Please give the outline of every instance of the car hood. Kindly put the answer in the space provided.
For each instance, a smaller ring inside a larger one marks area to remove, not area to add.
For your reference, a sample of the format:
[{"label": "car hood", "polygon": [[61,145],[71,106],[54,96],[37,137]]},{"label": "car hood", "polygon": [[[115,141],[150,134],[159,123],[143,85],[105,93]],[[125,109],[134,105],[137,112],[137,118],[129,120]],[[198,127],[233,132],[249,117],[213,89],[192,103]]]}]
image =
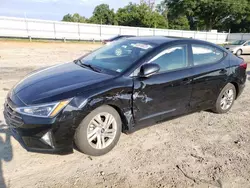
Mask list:
[{"label": "car hood", "polygon": [[13,92],[27,105],[48,102],[72,97],[76,95],[76,90],[77,90],[90,85],[96,83],[112,78],[113,76],[96,72],[93,71],[75,64],[76,63],[67,63],[63,64],[57,65],[50,67],[31,73],[22,80],[13,88]]}]

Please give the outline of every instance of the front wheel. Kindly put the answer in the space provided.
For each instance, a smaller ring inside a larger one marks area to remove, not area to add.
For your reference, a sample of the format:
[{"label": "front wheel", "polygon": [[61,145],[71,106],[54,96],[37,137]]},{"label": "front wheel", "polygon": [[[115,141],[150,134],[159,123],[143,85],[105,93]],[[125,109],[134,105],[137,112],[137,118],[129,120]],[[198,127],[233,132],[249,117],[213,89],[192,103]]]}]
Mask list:
[{"label": "front wheel", "polygon": [[75,136],[75,143],[78,149],[82,152],[89,155],[96,156],[104,155],[114,148],[118,141],[120,137],[122,124],[120,117],[117,111],[110,106],[107,105],[99,107],[86,116],[80,124],[76,131]]},{"label": "front wheel", "polygon": [[236,90],[234,85],[230,83],[223,88],[218,97],[216,102],[215,107],[213,110],[214,112],[219,113],[225,113],[229,111],[233,105],[236,97]]}]

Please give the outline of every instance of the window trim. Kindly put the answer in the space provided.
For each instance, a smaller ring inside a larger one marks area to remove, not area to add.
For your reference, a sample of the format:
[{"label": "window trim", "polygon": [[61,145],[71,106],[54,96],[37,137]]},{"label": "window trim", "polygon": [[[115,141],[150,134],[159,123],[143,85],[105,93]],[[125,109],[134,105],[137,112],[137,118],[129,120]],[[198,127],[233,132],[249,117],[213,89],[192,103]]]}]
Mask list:
[{"label": "window trim", "polygon": [[[192,43],[190,44],[191,56],[192,61],[191,63],[192,65],[190,66],[195,67],[199,67],[209,65],[213,65],[221,62],[226,58],[228,54],[224,51],[217,47],[209,44],[197,43]],[[211,48],[215,48],[219,51],[223,53],[223,57],[219,60],[211,63],[209,63],[198,65],[194,65],[194,58],[193,49],[193,45],[207,46]]]}]

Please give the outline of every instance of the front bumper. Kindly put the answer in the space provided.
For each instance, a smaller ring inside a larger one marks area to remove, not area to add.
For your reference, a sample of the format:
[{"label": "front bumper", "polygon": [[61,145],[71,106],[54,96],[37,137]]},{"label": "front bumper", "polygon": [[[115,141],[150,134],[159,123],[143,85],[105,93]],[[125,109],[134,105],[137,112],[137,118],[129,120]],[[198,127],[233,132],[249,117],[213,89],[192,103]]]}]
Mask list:
[{"label": "front bumper", "polygon": [[226,47],[224,48],[234,54],[237,52],[237,49],[233,48],[230,48]]},{"label": "front bumper", "polygon": [[8,98],[4,108],[4,114],[5,120],[10,129],[13,136],[21,145],[24,148],[28,151],[32,152],[47,153],[64,154],[68,154],[73,152],[73,139],[76,127],[78,126],[80,122],[77,118],[76,112],[72,111],[64,110],[60,113],[54,118],[42,118],[27,116],[22,114],[18,114],[14,109],[15,104]]}]

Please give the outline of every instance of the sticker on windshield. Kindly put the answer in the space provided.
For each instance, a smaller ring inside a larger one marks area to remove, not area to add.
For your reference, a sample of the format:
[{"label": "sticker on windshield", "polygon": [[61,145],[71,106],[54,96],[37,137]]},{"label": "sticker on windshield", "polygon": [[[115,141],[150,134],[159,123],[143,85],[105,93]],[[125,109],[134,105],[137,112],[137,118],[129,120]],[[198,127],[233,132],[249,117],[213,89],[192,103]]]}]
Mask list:
[{"label": "sticker on windshield", "polygon": [[123,53],[121,48],[117,48],[115,51],[115,55],[117,56],[121,56],[122,54]]},{"label": "sticker on windshield", "polygon": [[121,69],[117,69],[116,72],[121,72],[123,70]]},{"label": "sticker on windshield", "polygon": [[152,46],[147,44],[139,43],[135,43],[137,44],[131,44],[131,46],[138,48],[140,48],[146,50],[152,48]]}]

